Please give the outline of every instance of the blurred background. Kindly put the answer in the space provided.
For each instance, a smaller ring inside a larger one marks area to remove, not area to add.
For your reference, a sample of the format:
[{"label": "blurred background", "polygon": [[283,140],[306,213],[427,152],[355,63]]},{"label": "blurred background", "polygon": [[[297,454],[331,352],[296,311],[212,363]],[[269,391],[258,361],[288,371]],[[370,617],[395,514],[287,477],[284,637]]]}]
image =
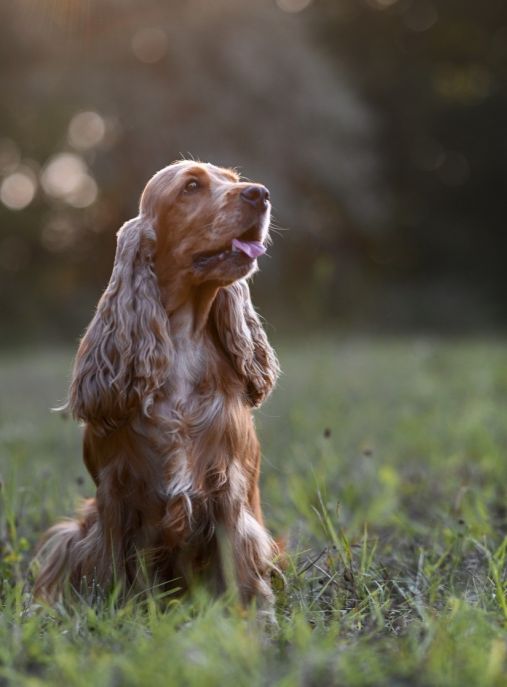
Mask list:
[{"label": "blurred background", "polygon": [[0,76],[3,94],[0,115],[0,284],[1,344],[71,342],[82,332],[111,271],[116,231],[136,210],[139,194],[152,172],[182,156],[238,167],[246,177],[265,183],[271,190],[277,228],[274,244],[254,285],[256,304],[280,334],[314,328],[397,333],[406,331],[456,333],[497,332],[505,327],[507,233],[506,229],[507,115],[507,10],[504,0],[312,0],[129,0],[22,0],[0,4]]}]

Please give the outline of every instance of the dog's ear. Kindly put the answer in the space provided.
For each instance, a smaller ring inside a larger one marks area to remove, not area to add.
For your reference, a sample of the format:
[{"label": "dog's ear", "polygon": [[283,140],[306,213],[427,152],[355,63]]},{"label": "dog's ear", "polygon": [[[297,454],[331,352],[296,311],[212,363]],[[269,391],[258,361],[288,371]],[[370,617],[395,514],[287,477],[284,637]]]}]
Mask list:
[{"label": "dog's ear", "polygon": [[156,239],[155,230],[145,218],[138,217],[125,223],[118,233],[116,256],[110,281],[98,304],[96,312],[80,344],[75,361],[68,405],[74,416],[103,429],[111,429],[121,425],[139,406],[147,415],[153,402],[154,392],[161,387],[167,378],[172,356],[172,347],[169,332],[169,320],[161,302],[153,261]]},{"label": "dog's ear", "polygon": [[247,399],[252,406],[259,406],[270,393],[279,375],[279,364],[275,353],[270,345],[259,318],[253,306],[248,285],[243,279],[219,290],[213,304],[211,314],[219,341],[239,376],[244,380]]}]

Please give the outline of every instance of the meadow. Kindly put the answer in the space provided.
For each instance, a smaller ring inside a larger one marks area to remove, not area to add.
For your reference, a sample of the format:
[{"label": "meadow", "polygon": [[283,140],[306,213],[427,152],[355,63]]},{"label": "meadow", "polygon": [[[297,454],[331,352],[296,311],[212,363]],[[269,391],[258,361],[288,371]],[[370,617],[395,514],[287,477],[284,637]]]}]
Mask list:
[{"label": "meadow", "polygon": [[255,414],[263,449],[263,501],[268,527],[286,542],[285,582],[275,577],[277,627],[262,628],[253,609],[241,609],[232,596],[214,601],[198,589],[185,599],[158,599],[156,592],[119,606],[113,594],[90,606],[85,598],[51,608],[33,602],[29,564],[38,536],[60,516],[70,515],[79,499],[93,492],[81,461],[80,428],[48,410],[64,400],[72,350],[5,352],[0,359],[0,685],[59,686],[209,685],[260,686],[473,686],[507,686],[507,348],[501,340],[375,339],[342,337],[337,335],[278,344],[284,374],[271,400]]}]

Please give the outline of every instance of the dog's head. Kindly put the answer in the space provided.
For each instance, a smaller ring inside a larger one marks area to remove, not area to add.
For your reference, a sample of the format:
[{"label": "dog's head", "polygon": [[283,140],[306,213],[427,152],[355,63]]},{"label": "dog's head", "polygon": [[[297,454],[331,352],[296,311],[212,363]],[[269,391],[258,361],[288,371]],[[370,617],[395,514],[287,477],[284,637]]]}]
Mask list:
[{"label": "dog's head", "polygon": [[117,427],[140,408],[148,415],[156,392],[169,380],[173,354],[171,335],[171,318],[175,310],[191,302],[197,292],[208,286],[213,300],[207,312],[206,326],[212,327],[238,376],[245,381],[245,401],[257,406],[271,390],[278,373],[277,361],[251,303],[249,289],[245,279],[257,269],[257,258],[265,252],[270,214],[269,194],[265,186],[240,181],[234,172],[208,164],[180,161],[156,173],[148,183],[141,197],[139,216],[125,223],[118,233],[117,251],[111,279],[98,305],[96,313],[81,342],[76,358],[69,402],[74,416],[87,421],[103,431]]},{"label": "dog's head", "polygon": [[155,261],[157,272],[162,277],[173,275],[186,279],[189,287],[207,282],[216,282],[223,286],[250,275],[257,269],[257,258],[265,252],[270,218],[270,200],[268,190],[262,185],[241,181],[234,171],[209,164],[186,161],[181,161],[163,169],[148,182],[141,199],[141,217],[145,217],[155,227],[157,238]]}]

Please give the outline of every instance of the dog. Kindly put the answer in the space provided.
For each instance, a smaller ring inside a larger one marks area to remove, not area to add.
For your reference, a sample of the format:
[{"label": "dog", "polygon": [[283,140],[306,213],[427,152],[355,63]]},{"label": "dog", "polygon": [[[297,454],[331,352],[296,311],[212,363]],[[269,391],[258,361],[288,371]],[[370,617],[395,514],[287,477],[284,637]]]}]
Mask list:
[{"label": "dog", "polygon": [[184,591],[199,580],[217,595],[234,585],[242,602],[271,608],[273,597],[270,581],[278,548],[264,526],[259,490],[260,449],[251,412],[266,399],[278,379],[279,365],[251,300],[247,279],[258,269],[257,260],[265,253],[269,235],[271,203],[268,190],[261,184],[242,181],[235,171],[208,164],[182,160],[165,167],[151,178],[142,193],[138,216],[126,222],[118,232],[116,255],[111,278],[77,350],[66,409],[84,423],[83,458],[96,487],[96,497],[85,501],[76,517],[57,524],[46,533],[38,553],[39,570],[34,587],[35,596],[54,603],[68,585],[79,591],[93,587],[106,590],[118,584],[126,595],[148,584]]}]

